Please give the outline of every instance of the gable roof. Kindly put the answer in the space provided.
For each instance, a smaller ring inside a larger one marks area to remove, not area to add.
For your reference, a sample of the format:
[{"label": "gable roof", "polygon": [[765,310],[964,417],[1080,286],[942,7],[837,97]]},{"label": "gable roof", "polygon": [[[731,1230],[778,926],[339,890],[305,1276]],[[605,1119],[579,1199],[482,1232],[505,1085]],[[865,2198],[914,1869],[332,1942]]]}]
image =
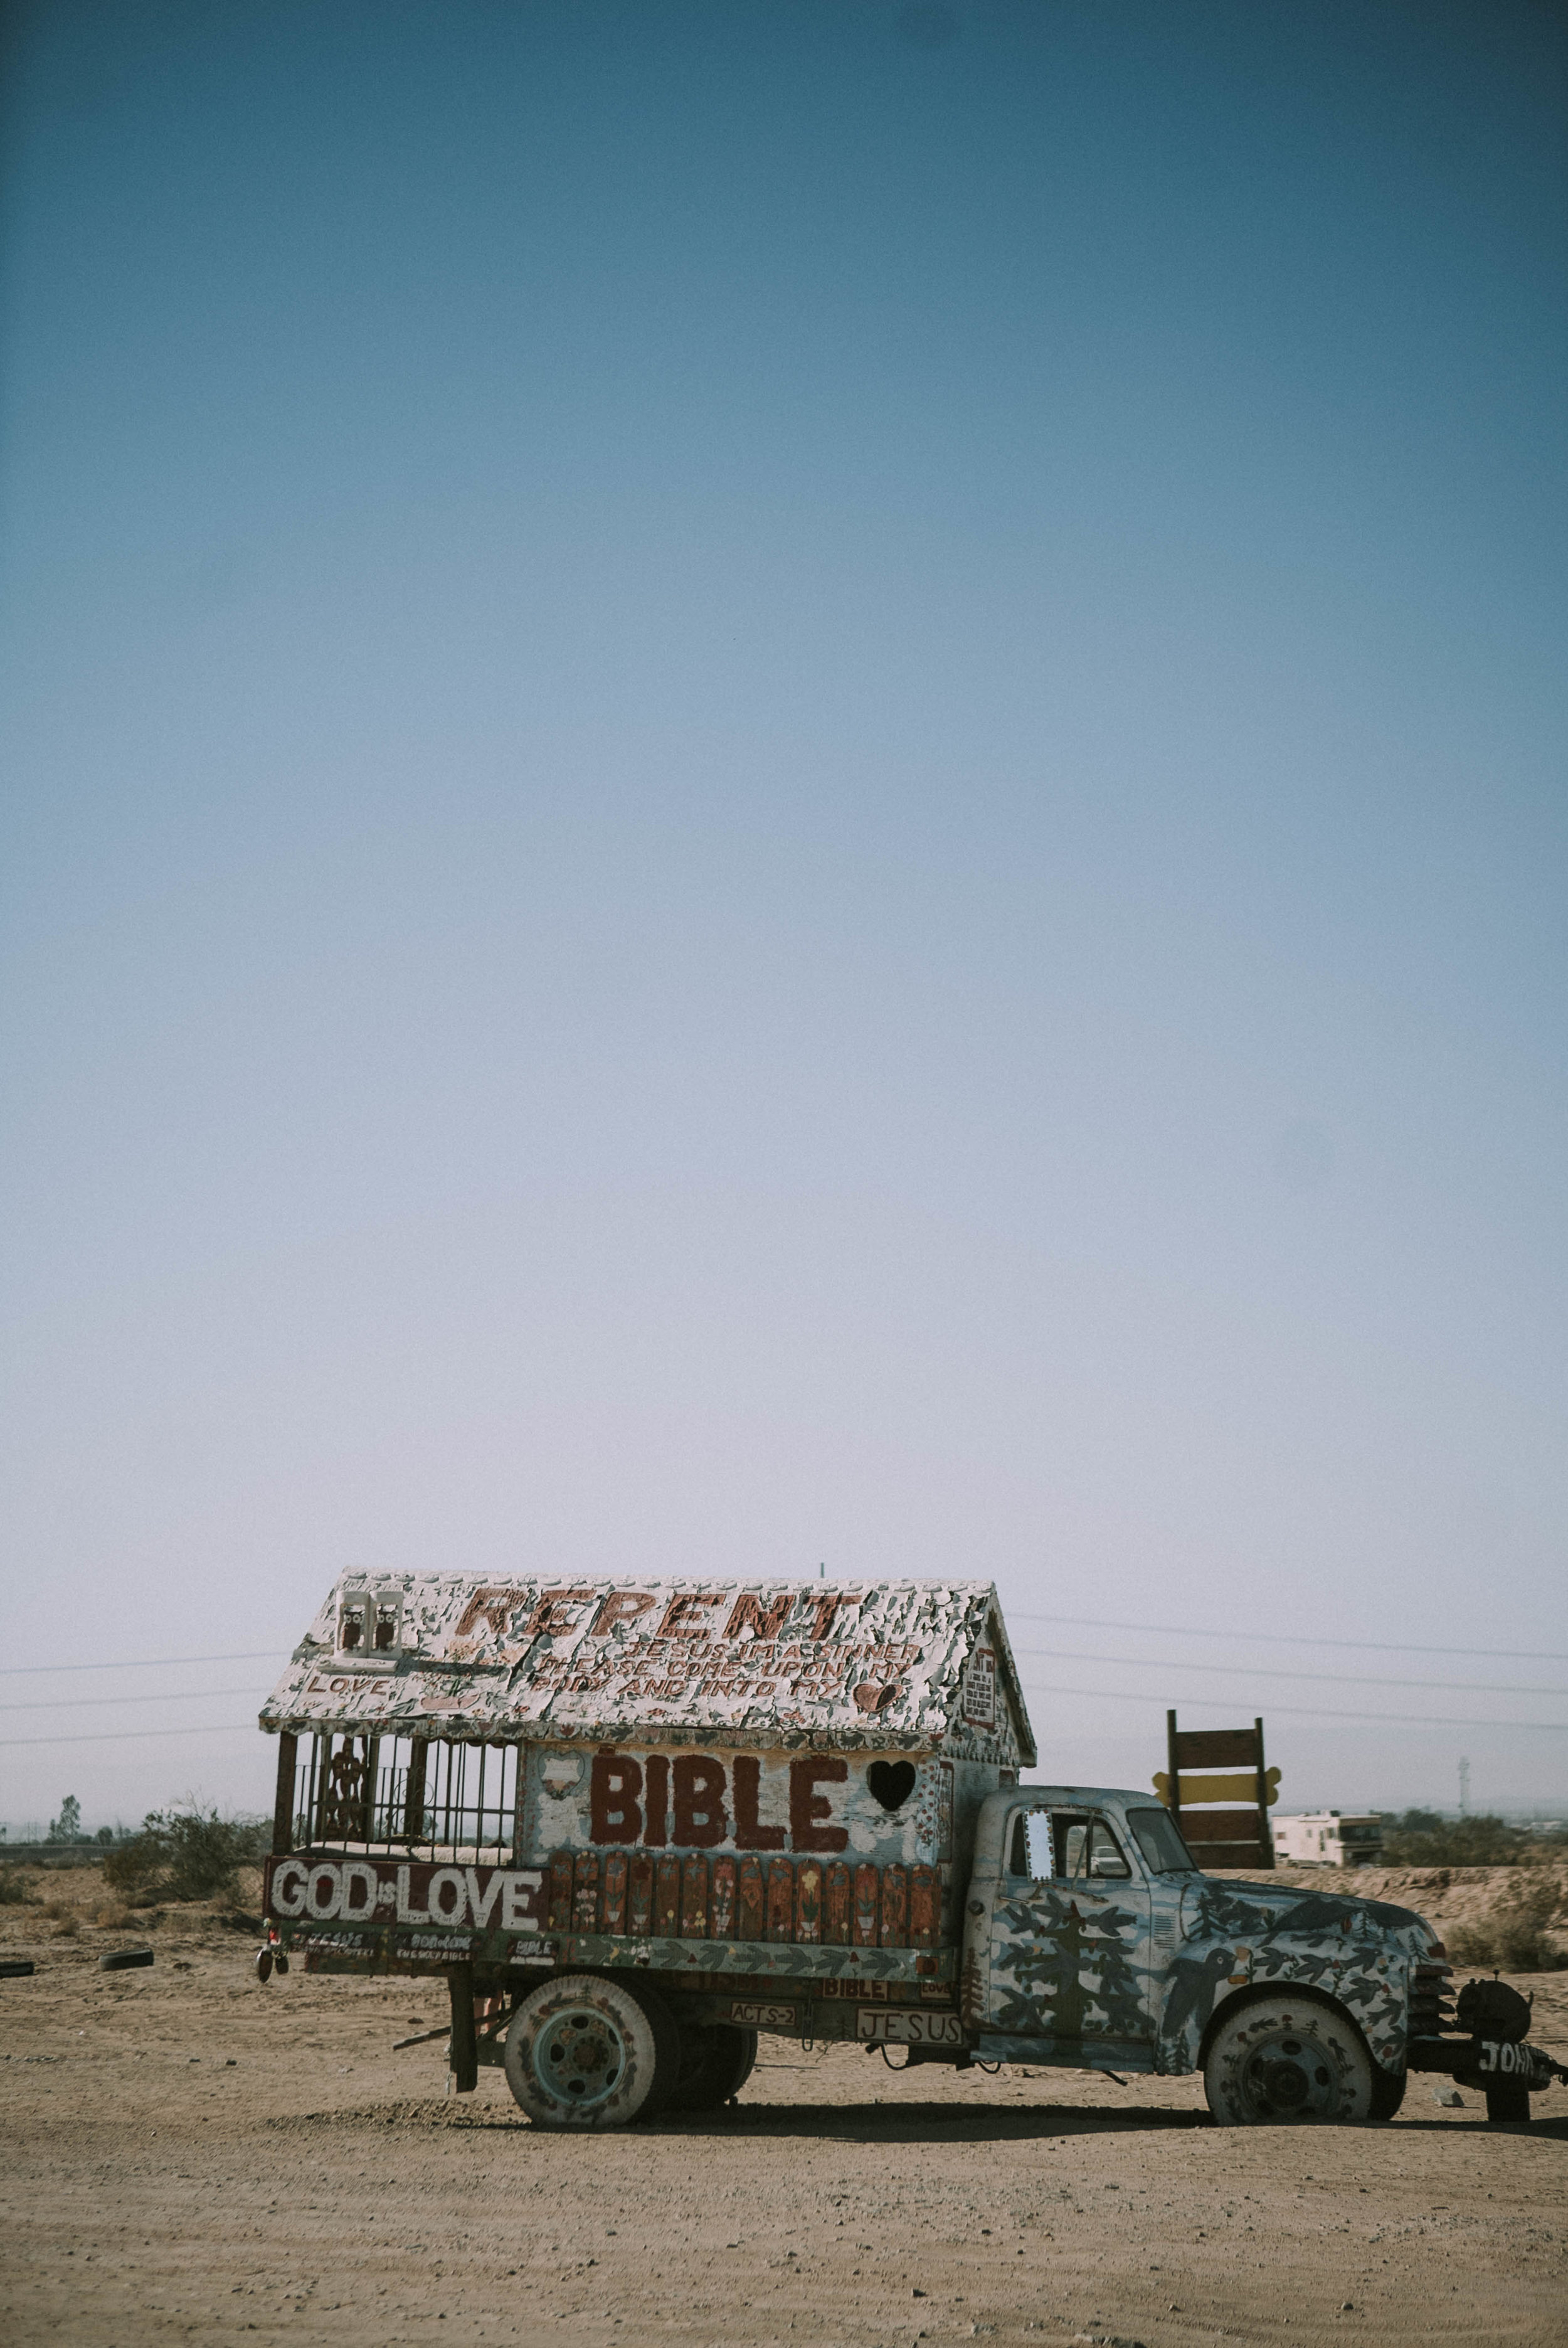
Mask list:
[{"label": "gable roof", "polygon": [[499,1580],[468,1574],[345,1574],[334,1586],[260,1715],[264,1730],[337,1729],[488,1740],[793,1745],[928,1750],[1009,1766],[1032,1766],[1035,1746],[993,1583],[891,1581],[851,1586],[820,1581]]}]

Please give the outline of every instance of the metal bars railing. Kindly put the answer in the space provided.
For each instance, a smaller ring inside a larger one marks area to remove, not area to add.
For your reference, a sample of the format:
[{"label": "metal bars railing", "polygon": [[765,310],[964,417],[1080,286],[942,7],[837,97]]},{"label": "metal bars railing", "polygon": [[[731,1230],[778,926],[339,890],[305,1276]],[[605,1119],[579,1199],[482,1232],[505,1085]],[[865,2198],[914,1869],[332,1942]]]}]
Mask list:
[{"label": "metal bars railing", "polygon": [[293,1760],[291,1812],[294,1849],[339,1849],[413,1856],[510,1855],[516,1832],[519,1774],[518,1746],[329,1732],[299,1740]]}]

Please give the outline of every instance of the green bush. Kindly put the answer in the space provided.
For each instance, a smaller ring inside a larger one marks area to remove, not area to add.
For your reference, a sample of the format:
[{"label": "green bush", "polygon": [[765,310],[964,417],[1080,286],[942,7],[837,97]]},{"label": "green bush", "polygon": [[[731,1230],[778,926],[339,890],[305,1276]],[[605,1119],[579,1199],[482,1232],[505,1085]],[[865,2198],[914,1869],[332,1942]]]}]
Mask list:
[{"label": "green bush", "polygon": [[1430,1811],[1409,1810],[1398,1818],[1385,1818],[1383,1858],[1386,1864],[1405,1867],[1445,1866],[1455,1867],[1513,1865],[1549,1856],[1543,1838],[1491,1814],[1450,1820]]},{"label": "green bush", "polygon": [[1563,1903],[1563,1886],[1550,1877],[1521,1872],[1477,1923],[1451,1928],[1445,1936],[1450,1961],[1457,1966],[1481,1966],[1501,1970],[1530,1972],[1568,1970],[1568,1957],[1550,1931]]},{"label": "green bush", "polygon": [[20,1869],[15,1866],[0,1867],[0,1906],[36,1904],[36,1895]]},{"label": "green bush", "polygon": [[237,1868],[259,1859],[264,1849],[264,1829],[258,1822],[221,1818],[216,1810],[204,1811],[193,1804],[183,1808],[149,1814],[138,1834],[109,1853],[103,1865],[108,1887],[137,1905],[160,1900],[189,1901],[234,1894]]}]

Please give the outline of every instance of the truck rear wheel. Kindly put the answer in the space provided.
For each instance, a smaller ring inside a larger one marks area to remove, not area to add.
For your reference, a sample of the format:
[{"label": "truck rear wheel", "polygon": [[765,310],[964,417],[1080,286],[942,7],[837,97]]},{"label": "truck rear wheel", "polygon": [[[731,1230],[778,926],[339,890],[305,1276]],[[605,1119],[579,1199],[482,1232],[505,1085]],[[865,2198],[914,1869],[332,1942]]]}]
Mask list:
[{"label": "truck rear wheel", "polygon": [[673,2020],[658,1993],[589,1973],[562,1975],[538,1985],[521,2002],[506,2033],[505,2065],[507,2082],[517,2102],[537,2127],[553,2129],[598,2130],[627,2126],[645,2108],[657,2090],[680,2075],[680,2041]]},{"label": "truck rear wheel", "polygon": [[1211,2044],[1203,2075],[1209,2109],[1223,2125],[1362,2124],[1373,2117],[1375,2065],[1358,2033],[1343,2013],[1315,2000],[1278,1993],[1250,2001],[1222,2022]]},{"label": "truck rear wheel", "polygon": [[757,2034],[754,2030],[728,2024],[681,2024],[682,2066],[679,2083],[661,2107],[671,2112],[696,2112],[719,2108],[737,2094],[753,2069],[756,2058]]}]

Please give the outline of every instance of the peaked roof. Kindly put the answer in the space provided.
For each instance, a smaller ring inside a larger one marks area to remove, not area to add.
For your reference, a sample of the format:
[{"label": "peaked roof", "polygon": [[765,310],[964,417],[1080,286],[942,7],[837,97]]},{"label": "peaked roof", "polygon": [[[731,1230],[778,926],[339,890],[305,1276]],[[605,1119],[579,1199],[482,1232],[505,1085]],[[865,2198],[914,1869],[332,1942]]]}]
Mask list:
[{"label": "peaked roof", "polygon": [[918,1748],[1009,1766],[1033,1766],[1036,1748],[993,1583],[890,1581],[850,1586],[824,1581],[501,1580],[467,1574],[345,1574],[334,1586],[260,1715],[264,1730],[338,1729],[489,1740],[815,1745],[874,1749]]}]

